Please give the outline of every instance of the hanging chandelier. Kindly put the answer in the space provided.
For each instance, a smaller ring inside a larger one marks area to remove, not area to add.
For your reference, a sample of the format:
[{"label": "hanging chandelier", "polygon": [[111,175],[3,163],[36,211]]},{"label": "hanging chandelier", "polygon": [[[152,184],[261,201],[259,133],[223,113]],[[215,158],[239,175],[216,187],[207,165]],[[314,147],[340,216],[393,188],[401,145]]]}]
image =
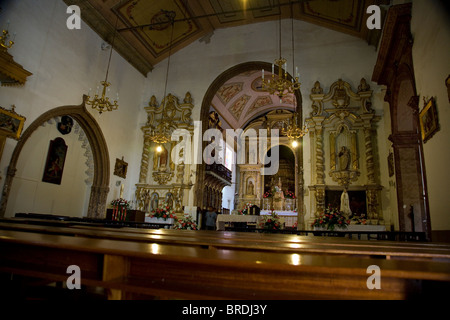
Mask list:
[{"label": "hanging chandelier", "polygon": [[118,18],[117,16],[116,25],[114,30],[114,34],[111,46],[107,69],[106,73],[105,80],[100,82],[102,86],[102,92],[100,98],[98,94],[99,87],[97,87],[97,91],[91,101],[90,92],[86,98],[86,104],[92,106],[92,108],[98,110],[100,114],[106,111],[110,111],[117,110],[119,97],[118,92],[115,101],[110,101],[110,98],[106,96],[108,90],[108,87],[112,84],[106,80],[108,80],[109,69],[111,60],[115,37],[117,28],[117,22]]},{"label": "hanging chandelier", "polygon": [[9,22],[8,20],[6,28],[2,30],[2,35],[0,35],[0,49],[6,51],[6,50],[11,48],[14,44],[15,33],[12,40],[10,40],[10,37],[8,29],[9,27]]},{"label": "hanging chandelier", "polygon": [[[299,116],[296,109],[293,115],[292,122],[289,120],[288,126],[286,128],[282,128],[281,133],[282,131],[282,134],[287,136],[289,139],[294,140],[294,141],[299,139],[306,135],[309,131],[305,124],[303,127],[299,124]],[[295,147],[298,143],[294,143]]]},{"label": "hanging chandelier", "polygon": [[[149,140],[159,145],[156,149],[157,152],[161,152],[162,148],[161,145],[170,141],[171,139],[171,128],[174,126],[170,118],[165,119],[163,115],[162,117],[157,125],[151,129],[149,136]],[[171,33],[169,45],[169,52],[167,66],[165,83],[163,100],[161,104],[165,105],[166,99],[167,87],[169,71],[172,46],[174,28],[174,24],[176,13],[173,11],[168,11],[162,10],[163,13],[171,25]]]},{"label": "hanging chandelier", "polygon": [[[297,67],[295,67],[295,77],[288,81],[287,64],[287,60],[281,57],[281,8],[280,6],[279,33],[279,59],[276,59],[272,65],[272,73],[270,79],[265,79],[264,69],[262,69],[262,89],[268,92],[272,95],[277,95],[280,99],[280,104],[283,97],[289,94],[293,94],[295,91],[300,89],[299,76]],[[293,59],[295,59],[294,54],[294,39],[293,26],[292,7],[292,3],[291,5],[292,31],[292,37]],[[275,75],[275,64],[278,68],[278,76]],[[295,62],[292,64],[295,65]]]}]

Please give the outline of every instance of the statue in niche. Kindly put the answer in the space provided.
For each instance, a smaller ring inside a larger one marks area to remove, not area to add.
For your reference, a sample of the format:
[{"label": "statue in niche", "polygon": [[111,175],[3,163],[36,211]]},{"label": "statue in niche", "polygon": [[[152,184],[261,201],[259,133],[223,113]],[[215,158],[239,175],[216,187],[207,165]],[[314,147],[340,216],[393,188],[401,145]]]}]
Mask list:
[{"label": "statue in niche", "polygon": [[338,155],[339,157],[339,167],[340,171],[344,171],[349,170],[350,160],[350,152],[348,148],[344,146],[342,146],[340,151]]},{"label": "statue in niche", "polygon": [[166,199],[166,204],[170,207],[168,208],[173,208],[173,206],[174,202],[173,204],[174,199],[173,194],[169,192],[170,193],[167,193],[166,197],[165,201]]},{"label": "statue in niche", "polygon": [[345,188],[341,196],[340,210],[346,218],[349,218],[352,214],[350,207],[349,196],[346,189]]},{"label": "statue in niche", "polygon": [[159,166],[158,170],[161,172],[165,172],[167,168],[168,154],[168,153],[167,149],[163,146],[160,147],[162,147],[162,151],[159,153],[158,158]]},{"label": "statue in niche", "polygon": [[252,181],[251,180],[248,182],[247,189],[247,195],[254,195],[254,185]]},{"label": "statue in niche", "polygon": [[152,194],[151,197],[150,211],[156,210],[158,208],[159,202],[158,204],[159,200],[159,196],[156,192]]},{"label": "statue in niche", "polygon": [[275,189],[274,197],[273,202],[273,206],[274,210],[283,210],[284,206],[284,194],[282,190],[282,184],[281,177],[279,177],[278,180],[278,184],[274,187]]},{"label": "statue in niche", "polygon": [[146,190],[143,195],[144,208],[144,212],[148,212],[149,207],[150,199],[149,191],[147,190]]}]

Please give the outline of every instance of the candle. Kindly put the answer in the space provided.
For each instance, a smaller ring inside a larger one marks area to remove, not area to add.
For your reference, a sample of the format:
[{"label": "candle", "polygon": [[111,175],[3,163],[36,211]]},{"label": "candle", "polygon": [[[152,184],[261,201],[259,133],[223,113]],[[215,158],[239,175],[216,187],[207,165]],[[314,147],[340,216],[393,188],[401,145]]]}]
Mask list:
[{"label": "candle", "polygon": [[264,69],[262,69],[262,80],[264,80]]},{"label": "candle", "polygon": [[274,64],[272,64],[272,74],[274,74]]}]

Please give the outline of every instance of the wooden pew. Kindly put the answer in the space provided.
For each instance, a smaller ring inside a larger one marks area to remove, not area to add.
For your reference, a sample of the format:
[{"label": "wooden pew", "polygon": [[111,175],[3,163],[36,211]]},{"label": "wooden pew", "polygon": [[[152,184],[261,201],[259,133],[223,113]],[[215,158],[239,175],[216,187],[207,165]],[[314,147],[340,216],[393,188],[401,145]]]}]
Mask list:
[{"label": "wooden pew", "polygon": [[409,259],[413,260],[436,259],[450,262],[450,245],[445,244],[384,242],[368,241],[353,241],[348,239],[308,237],[292,235],[266,234],[247,234],[228,232],[219,232],[175,230],[152,230],[125,228],[121,229],[114,229],[99,227],[61,224],[63,227],[34,225],[33,222],[14,219],[0,219],[0,229],[82,237],[91,238],[130,241],[149,243],[167,244],[205,248],[248,251],[279,252],[318,254],[339,255],[382,258],[387,259]]},{"label": "wooden pew", "polygon": [[[63,282],[68,279],[67,268],[70,264],[81,267],[81,285],[102,287],[111,291],[110,297],[118,299],[133,298],[135,294],[185,299],[324,299],[405,299],[420,296],[428,297],[436,292],[437,288],[448,290],[450,282],[450,269],[448,263],[432,261],[415,261],[375,259],[334,255],[324,255],[267,251],[246,251],[217,248],[213,250],[187,246],[129,241],[66,236],[9,230],[0,230],[0,272],[5,272]],[[367,267],[376,264],[381,270],[381,289],[368,290],[367,285]]]}]

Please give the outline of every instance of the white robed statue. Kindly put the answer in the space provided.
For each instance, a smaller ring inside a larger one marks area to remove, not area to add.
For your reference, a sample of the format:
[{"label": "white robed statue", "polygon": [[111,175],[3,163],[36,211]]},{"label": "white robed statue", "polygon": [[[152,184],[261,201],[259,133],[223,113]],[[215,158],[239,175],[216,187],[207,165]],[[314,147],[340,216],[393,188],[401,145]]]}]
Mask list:
[{"label": "white robed statue", "polygon": [[347,191],[347,189],[344,189],[343,194],[342,192],[341,199],[340,210],[348,219],[352,214],[351,209],[349,203],[349,197]]}]

